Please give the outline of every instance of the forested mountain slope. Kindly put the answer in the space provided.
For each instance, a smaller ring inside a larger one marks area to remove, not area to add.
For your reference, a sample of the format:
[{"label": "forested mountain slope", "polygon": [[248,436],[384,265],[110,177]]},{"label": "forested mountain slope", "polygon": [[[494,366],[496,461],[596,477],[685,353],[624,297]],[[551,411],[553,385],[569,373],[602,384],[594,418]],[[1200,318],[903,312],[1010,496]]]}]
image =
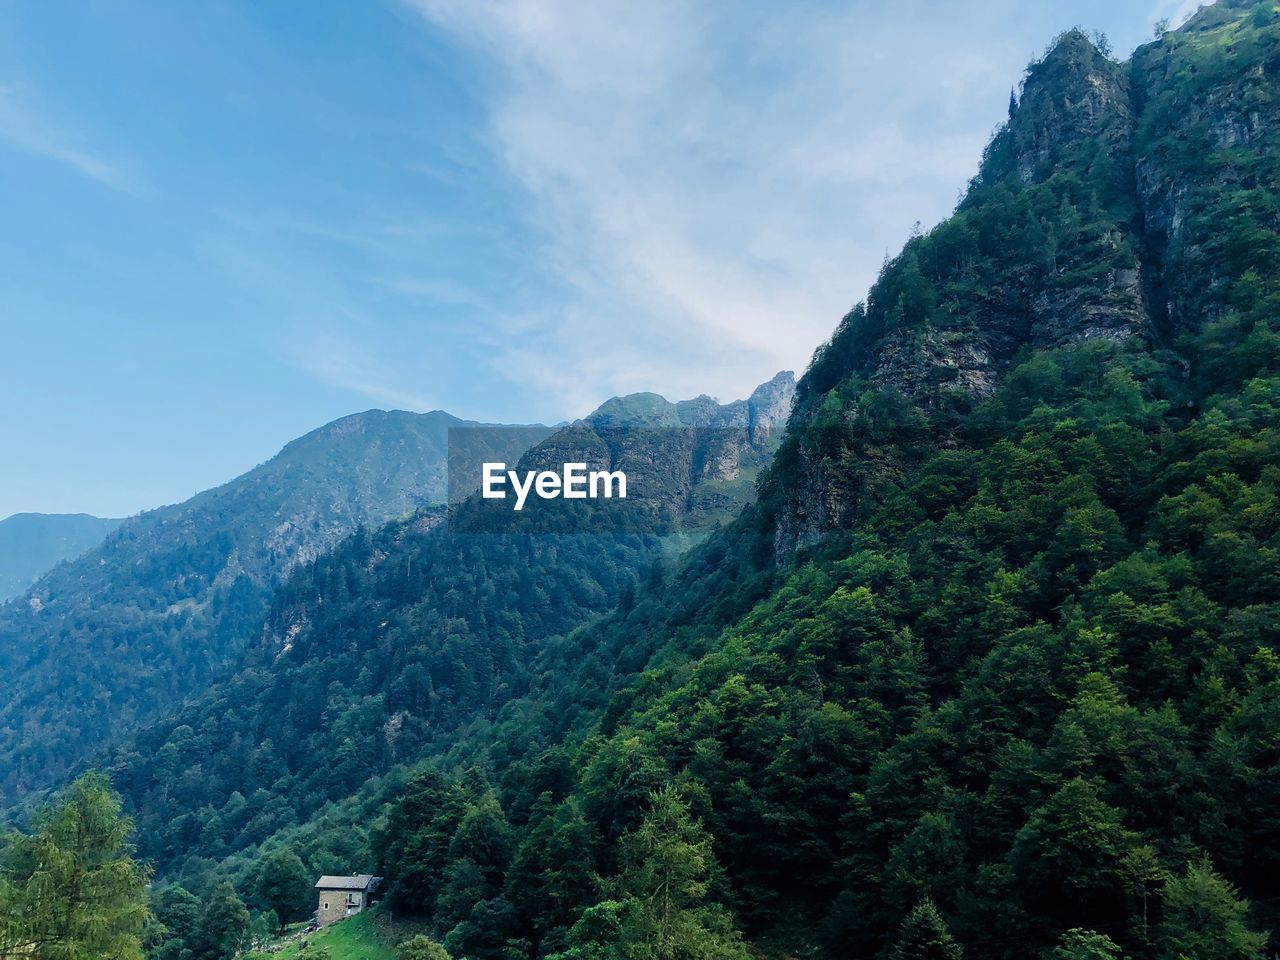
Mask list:
[{"label": "forested mountain slope", "polygon": [[0,602],[22,594],[41,576],[61,561],[73,559],[98,543],[123,521],[116,519],[95,517],[88,514],[51,514],[19,513],[0,520]]},{"label": "forested mountain slope", "polygon": [[[583,527],[539,532],[465,533],[441,510],[424,510],[375,531],[361,530],[287,578],[276,592],[259,641],[245,655],[246,667],[116,751],[109,770],[139,822],[142,852],[168,870],[190,856],[221,857],[240,851],[350,795],[396,766],[438,753],[466,726],[487,724],[503,705],[527,691],[529,668],[544,642],[610,609],[674,549],[668,527],[631,523],[615,534]],[[673,405],[653,394],[614,399],[584,420],[555,433],[525,455],[520,468],[603,448],[611,468],[627,470],[633,489],[644,490],[647,475],[663,494],[640,506],[678,504],[681,538],[703,536],[727,511],[751,499],[758,471],[768,462],[790,408],[795,379],[788,372],[761,386],[749,400],[721,405],[705,397]]]},{"label": "forested mountain slope", "polygon": [[[995,138],[954,217],[910,242],[816,357],[757,507],[614,615],[544,654],[533,695],[511,706],[497,728],[455,748],[456,759],[481,761],[489,774],[424,772],[395,803],[379,842],[397,909],[426,911],[459,956],[642,956],[673,942],[679,956],[741,956],[730,917],[754,946],[773,956],[949,956],[1023,957],[1061,946],[1061,956],[1215,957],[1260,957],[1280,920],[1277,617],[1280,613],[1280,84],[1280,25],[1274,4],[1219,4],[1117,65],[1080,32],[1067,33],[1029,71],[1017,109]],[[683,894],[656,912],[655,870],[689,879]]]},{"label": "forested mountain slope", "polygon": [[[1262,959],[1280,922],[1280,636],[1280,21],[1275,3],[1222,2],[1118,64],[1077,30],[1064,35],[1029,70],[1018,101],[952,218],[911,241],[815,357],[757,503],[668,572],[655,572],[607,616],[542,644],[515,697],[439,742],[419,741],[430,762],[410,781],[370,779],[354,799],[271,836],[254,856],[292,846],[310,866],[380,862],[394,911],[422,915],[457,958],[747,957],[746,942],[766,957],[1097,957]],[[305,607],[277,601],[287,630],[303,608],[324,619],[327,651],[378,697],[399,645],[462,634],[395,616],[377,657],[378,606],[396,581],[384,564],[367,565],[383,588],[353,577],[382,544],[339,567],[314,566]],[[143,835],[173,841],[181,809],[199,823],[180,835],[198,858],[253,840],[253,815],[273,806],[276,789],[200,811],[199,778],[175,808],[162,795],[183,777],[126,757],[118,784],[141,803]],[[455,573],[486,572],[454,593],[448,579],[415,582],[405,568],[399,611],[484,617],[518,599],[519,627],[583,586],[515,574],[468,556]],[[292,701],[266,699],[221,741],[247,762]],[[227,693],[224,711],[190,715],[205,751],[245,698]],[[263,861],[240,856],[223,864],[256,907]],[[344,764],[387,706],[332,739]],[[175,728],[139,746],[144,757],[177,749]],[[352,687],[339,685],[333,717],[349,707]],[[479,644],[458,662],[490,667]]]},{"label": "forested mountain slope", "polygon": [[273,588],[291,568],[318,555],[362,524],[379,524],[445,498],[448,429],[466,423],[448,414],[371,411],[339,419],[288,444],[278,455],[235,480],[177,504],[130,517],[93,550],[43,576],[24,598],[0,607],[0,795],[13,801],[30,789],[49,786],[86,756],[209,682],[259,636]]}]

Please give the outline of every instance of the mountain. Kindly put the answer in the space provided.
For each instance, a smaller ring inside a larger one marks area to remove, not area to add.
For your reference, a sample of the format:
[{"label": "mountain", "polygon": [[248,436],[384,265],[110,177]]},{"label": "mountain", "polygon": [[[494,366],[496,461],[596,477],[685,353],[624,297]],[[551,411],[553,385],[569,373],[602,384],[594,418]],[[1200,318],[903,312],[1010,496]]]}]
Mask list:
[{"label": "mountain", "polygon": [[23,594],[36,579],[62,561],[73,559],[101,541],[123,521],[116,519],[99,518],[86,514],[53,514],[19,513],[0,521],[0,602]]},{"label": "mountain", "polygon": [[[1082,32],[1067,32],[1029,70],[1017,103],[952,217],[910,242],[814,357],[755,505],[597,617],[542,644],[521,694],[495,714],[421,750],[425,763],[410,777],[375,778],[318,817],[279,829],[261,848],[293,847],[312,866],[379,864],[396,914],[417,913],[456,957],[746,956],[744,941],[763,957],[976,956],[1263,957],[1280,919],[1280,769],[1274,735],[1280,688],[1274,621],[1280,609],[1280,84],[1280,24],[1274,4],[1219,3],[1118,64]],[[221,865],[251,902],[258,854],[247,848]],[[235,817],[274,808],[271,787]],[[190,816],[222,826],[228,807]],[[483,576],[458,598],[489,595]],[[535,605],[540,579],[515,590]],[[209,850],[191,827],[189,853]],[[195,859],[180,878],[199,885]]]},{"label": "mountain", "polygon": [[[795,379],[785,372],[757,390],[750,400],[721,405],[707,397],[674,405],[651,393],[616,399],[529,450],[519,468],[592,458],[602,449],[611,468],[627,470],[636,489],[656,466],[662,483],[679,493],[681,523],[675,538],[665,528],[632,523],[619,530],[579,527],[491,532],[429,508],[375,530],[362,530],[292,573],[278,589],[258,640],[244,655],[246,667],[115,750],[109,766],[140,827],[140,850],[165,870],[175,870],[188,858],[233,856],[416,760],[447,749],[463,731],[487,726],[528,688],[531,669],[547,641],[613,608],[689,539],[707,535],[728,502],[747,501],[790,410]],[[716,452],[714,470],[704,453]],[[480,509],[474,499],[462,509]]]},{"label": "mountain", "polygon": [[[449,428],[480,427],[440,411],[423,414],[376,410],[341,418],[289,443],[273,458],[228,483],[179,504],[149,511],[124,521],[96,547],[40,577],[22,600],[0,607],[0,791],[10,799],[50,783],[104,743],[169,708],[219,675],[259,636],[273,588],[297,566],[306,563],[362,525],[378,525],[426,505],[445,502]],[[531,438],[550,431],[531,427]]]},{"label": "mountain", "polygon": [[[1029,70],[1018,101],[952,218],[907,244],[815,358],[799,385],[794,412],[755,505],[622,609],[549,648],[528,699],[398,791],[385,834],[376,835],[397,911],[424,910],[450,949],[468,956],[624,956],[654,948],[651,871],[667,867],[704,887],[671,906],[682,938],[712,956],[743,955],[733,926],[764,956],[1131,956],[1263,956],[1279,923],[1280,770],[1273,737],[1280,690],[1274,622],[1280,603],[1280,20],[1274,4],[1220,3],[1118,64],[1080,31],[1065,33]],[[479,852],[472,839],[478,808],[510,833],[505,851]],[[481,866],[482,882],[465,887],[461,856]],[[300,844],[324,835],[319,826],[295,834]]]},{"label": "mountain", "polygon": [[[1280,649],[1280,13],[1273,2],[1218,2],[1118,64],[1090,36],[1071,30],[1036,61],[953,216],[909,242],[820,350],[800,382],[776,455],[759,473],[756,501],[676,558],[639,533],[452,536],[428,514],[358,537],[295,573],[275,596],[260,664],[117,751],[110,769],[167,884],[165,903],[187,904],[228,878],[254,909],[266,909],[258,881],[270,856],[287,848],[313,873],[377,872],[387,877],[387,907],[471,960],[717,957],[1266,957],[1280,928]],[[696,433],[646,462],[702,463]],[[641,397],[631,411],[667,423],[671,410]],[[587,426],[612,458],[607,425]]]}]

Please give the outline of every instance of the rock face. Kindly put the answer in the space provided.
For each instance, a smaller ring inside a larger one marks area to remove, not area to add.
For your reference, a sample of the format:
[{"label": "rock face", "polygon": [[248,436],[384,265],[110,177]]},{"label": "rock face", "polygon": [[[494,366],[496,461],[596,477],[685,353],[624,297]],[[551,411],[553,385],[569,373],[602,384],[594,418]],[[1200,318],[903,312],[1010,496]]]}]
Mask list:
[{"label": "rock face", "polygon": [[792,410],[796,388],[795,377],[793,371],[783,371],[756,388],[746,402],[748,419],[748,428],[750,440],[753,445],[760,446],[770,441],[776,441]]},{"label": "rock face", "polygon": [[1024,184],[1040,183],[1098,148],[1111,157],[1124,157],[1131,152],[1133,113],[1130,91],[1125,69],[1102,54],[1084,33],[1077,29],[1061,34],[1044,58],[1029,69],[1017,110],[1013,115],[1007,131],[1014,154],[1017,178]]},{"label": "rock face", "polygon": [[731,518],[755,496],[755,478],[770,461],[792,408],[796,385],[793,373],[785,370],[755,389],[748,399],[722,404],[707,395],[673,403],[651,392],[612,399],[580,421],[562,429],[529,451],[518,470],[558,470],[564,462],[586,462],[589,470],[625,471],[628,479],[628,497],[638,509],[625,521],[631,529],[698,532]]},{"label": "rock face", "polygon": [[[1225,303],[1225,278],[1215,263],[1224,223],[1253,206],[1247,192],[1274,181],[1277,133],[1280,128],[1280,42],[1280,14],[1266,5],[1230,0],[1203,9],[1182,28],[1135,52],[1131,66],[1135,101],[1142,106],[1136,120],[1135,188],[1143,219],[1144,235],[1158,268],[1161,295],[1156,317],[1169,335],[1219,317]],[[1280,215],[1271,209],[1270,228],[1280,228]]]},{"label": "rock face", "polygon": [[1218,266],[1232,243],[1272,251],[1280,222],[1275,196],[1280,108],[1280,16],[1273,5],[1231,0],[1201,10],[1185,27],[1139,49],[1128,63],[1113,62],[1079,29],[1064,33],[1028,71],[1015,109],[987,147],[979,172],[952,218],[909,242],[817,356],[797,389],[796,441],[780,463],[799,493],[779,497],[776,548],[780,560],[826,531],[853,522],[868,491],[900,471],[903,453],[872,444],[824,448],[822,424],[835,417],[845,424],[867,418],[867,391],[898,395],[928,425],[931,438],[946,444],[948,415],[990,395],[1021,350],[1063,348],[1095,340],[1168,345],[1182,332],[1218,318],[1230,307],[1229,275]]},{"label": "rock face", "polygon": [[[1101,337],[1120,341],[1141,331],[1147,318],[1141,250],[1135,240],[1133,203],[1117,203],[1106,223],[1084,223],[1056,206],[1034,211],[1028,248],[1020,261],[972,268],[967,298],[934,305],[925,323],[913,323],[908,311],[888,317],[869,372],[875,382],[899,390],[926,408],[935,402],[938,389],[981,397],[989,394],[1019,347],[1054,348]],[[1041,186],[1070,170],[1129,199],[1133,148],[1134,114],[1126,69],[1103,55],[1081,31],[1063,33],[1044,58],[1029,69],[1018,108],[992,142],[975,185],[979,188],[1002,182],[1013,190]],[[969,220],[981,212],[982,194],[978,188],[961,206],[956,219]],[[923,274],[928,265],[914,262],[910,246],[895,266]],[[867,312],[876,307],[874,291]]]}]

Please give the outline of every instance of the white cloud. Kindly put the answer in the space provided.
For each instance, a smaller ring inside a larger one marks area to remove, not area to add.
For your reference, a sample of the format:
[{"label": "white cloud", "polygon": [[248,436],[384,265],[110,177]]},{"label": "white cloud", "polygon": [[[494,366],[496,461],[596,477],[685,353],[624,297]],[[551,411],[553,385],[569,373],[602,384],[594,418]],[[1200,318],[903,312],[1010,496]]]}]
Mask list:
[{"label": "white cloud", "polygon": [[532,197],[532,216],[545,231],[545,246],[531,253],[560,281],[563,296],[501,319],[507,342],[496,361],[505,374],[558,397],[566,409],[579,412],[611,393],[651,389],[682,397],[704,391],[738,397],[782,367],[800,370],[851,304],[864,296],[886,251],[896,250],[918,219],[930,224],[949,212],[1003,106],[1002,98],[1028,57],[1009,29],[1020,8],[1010,0],[949,9],[929,0],[880,7],[651,2],[542,3],[535,0],[416,0],[414,6],[432,26],[459,38],[480,60],[485,72],[493,149]]},{"label": "white cloud", "polygon": [[1175,28],[1180,26],[1206,4],[1203,0],[1159,0],[1149,17],[1149,22],[1154,25],[1159,20],[1167,20],[1170,27]]},{"label": "white cloud", "polygon": [[354,342],[331,334],[316,334],[299,339],[292,347],[299,367],[318,379],[333,386],[356,393],[380,405],[420,412],[435,409],[439,406],[426,396],[399,389],[394,382],[395,378],[387,366]]},{"label": "white cloud", "polygon": [[84,136],[64,124],[58,123],[26,101],[15,86],[0,86],[0,138],[18,148],[70,167],[80,174],[115,190],[127,193],[137,193],[137,186],[132,176],[117,162],[84,145]]}]

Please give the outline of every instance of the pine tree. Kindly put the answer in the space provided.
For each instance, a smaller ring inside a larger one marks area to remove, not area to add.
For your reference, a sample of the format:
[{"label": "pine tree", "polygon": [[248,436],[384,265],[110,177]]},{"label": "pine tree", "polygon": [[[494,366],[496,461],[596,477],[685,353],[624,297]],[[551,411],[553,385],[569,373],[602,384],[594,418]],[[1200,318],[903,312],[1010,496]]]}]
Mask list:
[{"label": "pine tree", "polygon": [[927,897],[915,907],[902,926],[898,942],[892,954],[893,960],[961,960],[962,950],[952,937],[945,921]]},{"label": "pine tree", "polygon": [[147,894],[148,871],[133,860],[128,838],[134,829],[104,776],[90,772],[75,782],[48,808],[37,815],[32,835],[14,834],[5,839],[4,879],[0,881],[0,958],[49,958],[53,960],[143,960],[141,934],[150,917]]},{"label": "pine tree", "polygon": [[699,958],[747,956],[727,913],[717,904],[707,902],[710,885],[717,869],[710,835],[692,815],[678,787],[671,784],[652,794],[650,809],[640,826],[624,839],[624,871],[620,887],[637,905],[630,937],[643,941],[657,960],[695,960]]},{"label": "pine tree", "polygon": [[569,934],[570,949],[555,956],[561,960],[599,960],[622,957],[632,960],[745,960],[749,955],[727,911],[708,897],[717,869],[710,835],[690,811],[679,787],[668,785],[650,795],[650,809],[639,826],[623,838],[623,874],[613,885],[620,897],[587,909]]},{"label": "pine tree", "polygon": [[1267,939],[1265,934],[1250,931],[1245,923],[1249,904],[1238,896],[1234,888],[1217,874],[1207,860],[1189,865],[1183,877],[1170,879],[1165,885],[1163,915],[1157,931],[1157,940],[1163,960],[1178,960],[1182,957],[1193,957],[1197,960],[1261,960]]}]

